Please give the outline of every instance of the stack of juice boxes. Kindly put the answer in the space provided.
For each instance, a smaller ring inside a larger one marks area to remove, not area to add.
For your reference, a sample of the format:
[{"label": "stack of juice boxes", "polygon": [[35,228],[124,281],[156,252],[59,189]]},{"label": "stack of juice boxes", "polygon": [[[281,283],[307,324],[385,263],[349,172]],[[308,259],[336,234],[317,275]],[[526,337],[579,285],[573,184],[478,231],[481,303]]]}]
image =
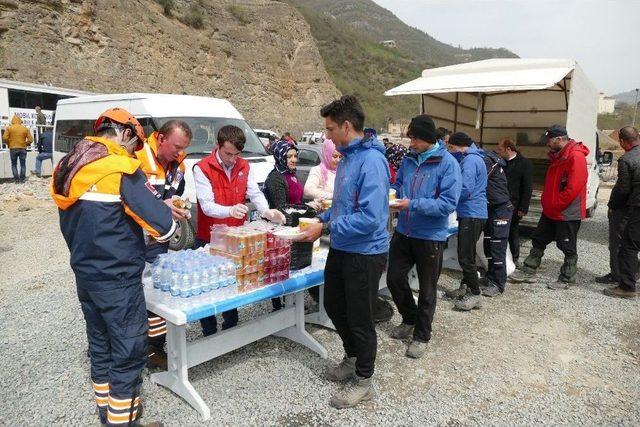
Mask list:
[{"label": "stack of juice boxes", "polygon": [[211,254],[221,256],[231,260],[236,265],[236,276],[239,292],[244,292],[283,280],[289,277],[290,255],[290,246],[289,241],[276,237],[267,230],[248,226],[233,227],[223,226],[214,226],[211,233],[210,250]]}]

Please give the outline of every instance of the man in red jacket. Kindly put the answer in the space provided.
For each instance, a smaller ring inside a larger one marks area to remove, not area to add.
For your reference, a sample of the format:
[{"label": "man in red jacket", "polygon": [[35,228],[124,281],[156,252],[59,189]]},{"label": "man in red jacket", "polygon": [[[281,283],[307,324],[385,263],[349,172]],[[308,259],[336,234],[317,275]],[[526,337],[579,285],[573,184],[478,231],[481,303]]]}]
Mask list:
[{"label": "man in red jacket", "polygon": [[[261,216],[272,221],[283,223],[285,218],[281,212],[269,208],[266,198],[259,189],[257,180],[250,167],[249,162],[241,157],[246,140],[244,130],[232,125],[221,127],[217,135],[217,148],[209,155],[197,163],[193,169],[193,173],[198,201],[197,210],[197,228],[195,248],[204,246],[210,241],[212,225],[242,226],[248,219],[249,209],[245,204],[247,198],[255,205],[258,212]],[[201,319],[204,336],[214,334],[217,330],[217,321],[215,315]],[[227,329],[236,325],[238,321],[238,314],[236,309],[223,313],[224,323],[222,329]]]},{"label": "man in red jacket", "polygon": [[574,283],[577,270],[577,235],[582,221],[586,216],[586,191],[588,176],[586,157],[590,151],[581,143],[568,138],[566,128],[556,124],[548,129],[542,139],[550,149],[549,155],[550,163],[547,171],[541,200],[543,211],[532,239],[532,248],[520,272],[512,276],[512,281],[531,283],[536,281],[536,269],[540,266],[546,245],[554,241],[565,257],[557,282],[547,285],[550,290],[566,289]]}]

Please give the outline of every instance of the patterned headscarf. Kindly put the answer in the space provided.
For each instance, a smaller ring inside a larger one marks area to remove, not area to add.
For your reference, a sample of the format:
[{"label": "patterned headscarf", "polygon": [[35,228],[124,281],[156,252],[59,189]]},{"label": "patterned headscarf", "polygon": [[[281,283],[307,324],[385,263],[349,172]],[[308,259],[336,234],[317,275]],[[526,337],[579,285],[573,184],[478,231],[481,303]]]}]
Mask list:
[{"label": "patterned headscarf", "polygon": [[275,163],[275,169],[282,174],[289,172],[295,174],[296,169],[289,169],[287,165],[287,155],[288,151],[294,149],[297,153],[298,149],[296,147],[290,144],[285,140],[278,140],[275,144],[272,150]]},{"label": "patterned headscarf", "polygon": [[403,159],[408,152],[408,150],[405,146],[398,144],[391,144],[386,150],[385,155],[389,163],[394,170],[398,171]]}]

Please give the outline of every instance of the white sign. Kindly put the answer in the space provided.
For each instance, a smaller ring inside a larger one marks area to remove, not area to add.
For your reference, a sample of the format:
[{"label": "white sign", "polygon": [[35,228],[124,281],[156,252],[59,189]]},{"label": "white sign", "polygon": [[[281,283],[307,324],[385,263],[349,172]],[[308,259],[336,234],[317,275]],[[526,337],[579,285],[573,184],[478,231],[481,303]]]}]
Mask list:
[{"label": "white sign", "polygon": [[[24,125],[28,127],[36,125],[37,115],[35,109],[15,108],[9,108],[9,121],[15,114],[22,119]],[[46,110],[42,109],[41,112],[45,115],[47,124],[50,125],[52,124],[53,115],[54,111],[50,110]]]}]

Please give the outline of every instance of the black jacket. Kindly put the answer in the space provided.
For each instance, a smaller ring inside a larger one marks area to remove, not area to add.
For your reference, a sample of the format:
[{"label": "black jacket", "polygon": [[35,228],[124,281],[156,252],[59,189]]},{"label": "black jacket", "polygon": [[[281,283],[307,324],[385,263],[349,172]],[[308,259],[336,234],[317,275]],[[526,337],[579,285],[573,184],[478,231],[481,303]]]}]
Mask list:
[{"label": "black jacket", "polygon": [[502,205],[510,201],[510,194],[508,190],[508,186],[507,179],[504,168],[506,166],[506,162],[494,152],[485,152],[484,160],[487,168],[487,173],[488,177],[486,194],[489,207]]},{"label": "black jacket", "polygon": [[510,198],[516,212],[520,211],[528,213],[533,187],[532,181],[533,177],[533,167],[531,161],[519,153],[512,159],[507,161],[506,172]]},{"label": "black jacket", "polygon": [[264,184],[264,193],[270,209],[277,209],[282,210],[287,203],[289,189],[287,183],[282,174],[275,169],[273,169],[269,174]]},{"label": "black jacket", "polygon": [[620,157],[618,161],[618,175],[616,183],[612,190],[608,206],[611,209],[623,209],[629,207],[640,207],[640,146],[635,146],[634,148]]}]

